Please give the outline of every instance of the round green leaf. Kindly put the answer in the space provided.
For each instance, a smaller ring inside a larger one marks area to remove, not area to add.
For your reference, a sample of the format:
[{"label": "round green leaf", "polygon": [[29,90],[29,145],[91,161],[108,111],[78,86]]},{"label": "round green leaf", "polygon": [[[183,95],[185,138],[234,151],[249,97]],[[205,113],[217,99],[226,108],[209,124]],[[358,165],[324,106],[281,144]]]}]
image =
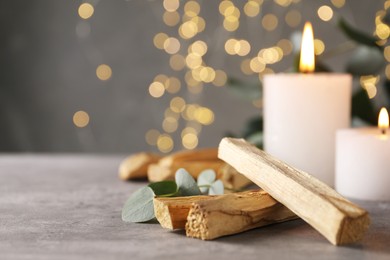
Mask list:
[{"label": "round green leaf", "polygon": [[210,187],[209,191],[209,195],[220,195],[224,194],[224,186],[221,180],[218,180],[214,182]]},{"label": "round green leaf", "polygon": [[208,169],[201,172],[197,179],[197,183],[202,193],[206,193],[208,191],[209,187],[201,187],[204,186],[209,186],[215,181],[216,177],[215,171],[210,169]]},{"label": "round green leaf", "polygon": [[153,203],[153,199],[155,195],[153,191],[150,187],[146,186],[138,190],[129,197],[124,206],[122,210],[122,220],[126,222],[145,222],[150,220],[155,217]]},{"label": "round green leaf", "polygon": [[371,75],[376,74],[382,69],[385,64],[385,61],[383,55],[378,48],[361,45],[354,52],[347,64],[347,71],[352,74],[360,76],[361,75]]},{"label": "round green leaf", "polygon": [[160,196],[171,196],[177,193],[177,186],[175,182],[173,181],[160,181],[162,182],[158,182],[152,183],[148,185],[153,191],[155,195]]},{"label": "round green leaf", "polygon": [[178,169],[175,175],[175,180],[178,187],[179,192],[181,196],[188,196],[201,195],[201,192],[194,179],[185,169],[181,168],[182,169]]}]

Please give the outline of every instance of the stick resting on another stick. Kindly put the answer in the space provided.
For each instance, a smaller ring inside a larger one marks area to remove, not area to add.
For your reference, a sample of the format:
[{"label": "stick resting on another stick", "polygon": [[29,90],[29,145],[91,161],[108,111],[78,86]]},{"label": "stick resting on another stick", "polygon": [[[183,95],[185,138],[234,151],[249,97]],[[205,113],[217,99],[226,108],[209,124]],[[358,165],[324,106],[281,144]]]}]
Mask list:
[{"label": "stick resting on another stick", "polygon": [[264,191],[247,191],[238,193],[224,195],[206,196],[179,197],[175,198],[154,198],[154,204],[155,212],[157,219],[163,227],[171,229],[180,229],[185,227],[187,236],[208,240],[214,239],[223,236],[239,233],[251,229],[271,224],[285,221],[297,218],[295,214],[279,203]]},{"label": "stick resting on another stick", "polygon": [[333,244],[338,245],[351,243],[361,239],[369,226],[370,220],[367,212],[343,197],[331,188],[307,173],[292,167],[251,145],[242,139],[223,138],[219,146],[219,157],[228,163],[271,195],[275,199],[283,204],[313,227],[329,240]]}]

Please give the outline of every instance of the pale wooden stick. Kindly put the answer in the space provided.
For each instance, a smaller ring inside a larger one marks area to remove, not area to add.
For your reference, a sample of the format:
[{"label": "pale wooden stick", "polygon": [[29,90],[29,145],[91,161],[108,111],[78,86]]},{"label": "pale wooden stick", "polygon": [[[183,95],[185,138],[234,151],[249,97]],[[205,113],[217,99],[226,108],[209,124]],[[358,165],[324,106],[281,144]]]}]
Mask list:
[{"label": "pale wooden stick", "polygon": [[254,183],[228,164],[226,164],[221,167],[217,173],[217,178],[221,180],[223,182],[225,189],[225,193],[230,190],[233,192],[242,189]]},{"label": "pale wooden stick", "polygon": [[178,163],[188,161],[206,161],[210,160],[213,161],[217,161],[218,159],[218,148],[213,147],[215,148],[206,148],[194,150],[190,150],[180,151],[166,156],[159,161],[159,166],[171,167]]},{"label": "pale wooden stick", "polygon": [[149,166],[147,175],[150,182],[155,182],[167,180],[174,180],[176,171],[181,168],[185,169],[196,179],[203,170],[207,169],[211,169],[218,172],[221,167],[226,164],[222,161],[217,159],[212,161],[190,161],[172,162],[172,166],[168,167],[160,165],[160,163],[151,165]]},{"label": "pale wooden stick", "polygon": [[125,180],[135,179],[140,178],[146,178],[147,176],[147,170],[149,165],[155,163],[161,159],[161,156],[160,156],[156,154],[145,152],[139,152],[141,153],[134,154],[128,157],[122,161],[119,167],[119,175],[120,179]]},{"label": "pale wooden stick", "polygon": [[187,221],[187,216],[193,202],[197,202],[203,200],[212,199],[219,195],[205,196],[199,196],[177,197],[168,197],[170,198],[158,197],[154,198],[154,211],[157,219],[163,228],[172,229],[184,229]]},{"label": "pale wooden stick", "polygon": [[251,192],[234,193],[217,197],[209,200],[202,200],[193,203],[188,215],[186,227],[186,235],[190,237],[199,238],[203,240],[211,240],[219,237],[238,233],[262,226],[286,221],[297,218],[295,214],[274,199],[264,191],[253,191]]},{"label": "pale wooden stick", "polygon": [[368,228],[370,222],[368,214],[365,210],[352,203],[344,198],[331,188],[307,173],[294,168],[260,150],[241,139],[227,138],[223,138],[219,146],[219,157],[231,165],[266,191],[273,197],[291,210],[317,230],[333,244],[338,245],[351,243],[361,239]]}]

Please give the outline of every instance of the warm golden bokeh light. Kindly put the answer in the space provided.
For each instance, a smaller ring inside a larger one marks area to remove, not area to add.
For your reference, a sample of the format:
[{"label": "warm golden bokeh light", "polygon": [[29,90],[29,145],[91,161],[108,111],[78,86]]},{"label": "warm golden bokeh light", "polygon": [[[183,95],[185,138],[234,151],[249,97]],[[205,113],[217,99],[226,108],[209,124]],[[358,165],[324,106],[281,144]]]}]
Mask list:
[{"label": "warm golden bokeh light", "polygon": [[274,2],[283,7],[285,7],[289,6],[292,2],[292,0],[274,0]]},{"label": "warm golden bokeh light", "polygon": [[295,10],[291,10],[289,11],[288,11],[285,17],[285,20],[288,25],[293,28],[299,26],[301,22],[301,15],[299,11]]},{"label": "warm golden bokeh light", "polygon": [[340,8],[344,6],[345,4],[345,0],[331,0],[332,3],[335,7]]},{"label": "warm golden bokeh light", "polygon": [[186,103],[184,99],[180,97],[174,97],[170,102],[170,109],[175,112],[177,113],[181,113],[185,109],[186,105]]},{"label": "warm golden bokeh light", "polygon": [[158,137],[160,136],[160,132],[159,131],[155,129],[152,129],[148,131],[147,132],[145,135],[145,139],[148,144],[154,146],[157,144]]},{"label": "warm golden bokeh light", "polygon": [[263,59],[259,57],[256,57],[251,59],[249,64],[250,68],[253,72],[258,73],[263,72],[266,67],[266,65]]},{"label": "warm golden bokeh light", "polygon": [[191,20],[183,23],[179,28],[179,34],[181,38],[185,39],[189,39],[195,36],[198,32],[198,24]]},{"label": "warm golden bokeh light", "polygon": [[162,97],[165,91],[165,86],[160,82],[154,82],[150,84],[149,89],[149,93],[152,97],[157,98]]},{"label": "warm golden bokeh light", "polygon": [[90,118],[87,112],[80,110],[81,111],[77,111],[73,116],[73,121],[74,125],[80,128],[86,127],[89,124]]},{"label": "warm golden bokeh light", "polygon": [[324,52],[325,48],[325,45],[323,41],[319,39],[315,39],[314,41],[314,45],[315,55],[320,55]]},{"label": "warm golden bokeh light", "polygon": [[179,79],[175,77],[170,77],[166,82],[165,87],[166,91],[172,94],[179,92],[181,88],[181,83]]},{"label": "warm golden bokeh light", "polygon": [[380,78],[379,76],[375,76],[370,75],[366,76],[361,76],[360,78],[360,82],[361,86],[365,89],[369,98],[371,99],[375,97],[377,93],[377,89],[376,84],[379,82]]},{"label": "warm golden bokeh light", "polygon": [[84,3],[79,6],[78,11],[79,16],[83,19],[88,19],[93,16],[94,11],[94,7],[89,3]]},{"label": "warm golden bokeh light", "polygon": [[315,57],[314,42],[314,38],[312,26],[310,22],[306,22],[304,27],[301,46],[300,62],[299,67],[300,72],[304,72],[305,73],[310,72],[314,72],[315,68]]},{"label": "warm golden bokeh light", "polygon": [[178,127],[178,122],[176,118],[172,117],[166,117],[163,121],[162,126],[163,130],[168,133],[172,133],[176,131]]},{"label": "warm golden bokeh light", "polygon": [[112,74],[112,70],[111,67],[106,64],[102,64],[98,66],[96,70],[96,74],[99,79],[103,81],[105,81],[111,78]]},{"label": "warm golden bokeh light", "polygon": [[166,134],[163,134],[159,136],[157,140],[157,148],[158,148],[160,152],[167,153],[171,152],[174,146],[174,144],[173,140],[170,135]]},{"label": "warm golden bokeh light", "polygon": [[180,16],[178,12],[174,11],[175,12],[170,12],[166,11],[163,16],[163,20],[165,24],[172,27],[177,25],[178,24],[180,20]]},{"label": "warm golden bokeh light", "polygon": [[198,2],[194,1],[188,1],[185,5],[184,7],[184,11],[187,16],[192,17],[193,17],[197,16],[200,12],[200,6]]},{"label": "warm golden bokeh light", "polygon": [[258,2],[254,1],[248,1],[244,6],[244,13],[249,17],[254,17],[258,15],[260,11],[260,4]]},{"label": "warm golden bokeh light", "polygon": [[207,44],[203,41],[197,40],[199,41],[195,41],[189,48],[190,52],[197,54],[200,56],[202,56],[206,54],[208,49]]},{"label": "warm golden bokeh light", "polygon": [[284,55],[288,55],[292,53],[293,47],[293,45],[291,41],[287,39],[281,39],[277,44],[277,46],[281,48],[283,52]]},{"label": "warm golden bokeh light", "polygon": [[164,49],[164,42],[169,38],[167,34],[163,33],[159,33],[154,36],[153,42],[156,48],[160,49]]},{"label": "warm golden bokeh light", "polygon": [[198,138],[196,134],[192,133],[187,133],[183,135],[182,139],[182,143],[183,147],[190,150],[196,148],[198,144]]},{"label": "warm golden bokeh light", "polygon": [[214,112],[209,109],[205,107],[201,107],[197,108],[194,114],[195,119],[201,124],[204,125],[209,125],[213,123],[214,121]]},{"label": "warm golden bokeh light", "polygon": [[173,37],[168,37],[164,42],[163,47],[164,45],[164,50],[169,54],[173,54],[177,53],[180,49],[180,44],[179,40]]},{"label": "warm golden bokeh light", "polygon": [[230,55],[234,55],[236,54],[235,49],[235,45],[237,42],[237,40],[232,38],[233,39],[228,39],[225,43],[225,49],[226,53],[228,53]]},{"label": "warm golden bokeh light", "polygon": [[238,42],[237,40],[234,46],[234,51],[237,55],[241,56],[245,56],[250,53],[251,47],[248,41],[244,40],[239,40]]},{"label": "warm golden bokeh light", "polygon": [[333,11],[332,8],[326,5],[324,5],[318,8],[317,13],[320,19],[324,21],[328,21],[332,19],[333,15]]},{"label": "warm golden bokeh light", "polygon": [[378,24],[376,27],[375,33],[380,39],[384,40],[388,38],[389,38],[390,34],[390,29],[388,25],[381,23],[382,24]]},{"label": "warm golden bokeh light", "polygon": [[262,25],[267,31],[271,31],[275,30],[278,24],[278,19],[275,15],[271,14],[265,14],[262,20]]},{"label": "warm golden bokeh light", "polygon": [[215,70],[215,77],[213,81],[212,80],[212,84],[218,87],[220,87],[225,86],[225,85],[227,81],[227,77],[226,73],[222,70]]},{"label": "warm golden bokeh light", "polygon": [[182,55],[178,54],[176,54],[171,56],[169,62],[170,66],[173,70],[178,71],[182,70],[185,66],[186,65],[185,60],[185,59]]},{"label": "warm golden bokeh light", "polygon": [[179,7],[180,3],[179,0],[164,0],[163,3],[163,7],[164,7],[166,11],[172,12],[176,11]]},{"label": "warm golden bokeh light", "polygon": [[254,73],[253,72],[250,66],[250,63],[251,59],[245,59],[241,62],[240,67],[241,71],[246,75],[250,75]]}]

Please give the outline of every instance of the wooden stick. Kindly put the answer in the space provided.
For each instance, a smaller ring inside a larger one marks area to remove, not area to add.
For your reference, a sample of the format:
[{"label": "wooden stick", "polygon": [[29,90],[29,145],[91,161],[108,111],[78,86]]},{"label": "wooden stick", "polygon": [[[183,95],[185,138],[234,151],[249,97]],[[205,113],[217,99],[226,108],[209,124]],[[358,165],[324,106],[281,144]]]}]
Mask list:
[{"label": "wooden stick", "polygon": [[128,157],[122,161],[119,167],[119,175],[120,179],[125,180],[135,179],[140,178],[146,178],[147,176],[147,170],[149,165],[153,163],[155,163],[161,159],[162,158],[158,155],[152,153],[143,152],[135,154],[134,154]]},{"label": "wooden stick", "polygon": [[243,188],[247,187],[252,184],[254,183],[228,164],[226,164],[221,167],[217,173],[217,178],[221,180],[223,182],[225,189],[225,193],[230,190],[230,191],[234,192]]},{"label": "wooden stick", "polygon": [[156,164],[150,165],[148,169],[148,178],[150,182],[155,182],[167,180],[174,180],[176,171],[181,168],[185,169],[196,179],[203,170],[207,169],[211,169],[218,172],[221,167],[226,164],[222,161],[217,159],[213,161],[190,161],[172,162],[172,166],[168,167],[160,165],[160,163]]},{"label": "wooden stick", "polygon": [[154,198],[154,211],[157,219],[163,228],[172,229],[184,229],[187,221],[187,217],[190,209],[193,202],[197,202],[203,200],[212,199],[219,195],[214,195],[210,196],[204,195],[206,196],[199,196],[177,197],[169,197],[171,198],[158,197]]},{"label": "wooden stick", "polygon": [[368,228],[370,222],[368,214],[365,210],[357,206],[344,198],[328,186],[307,173],[294,168],[260,150],[241,139],[223,138],[219,146],[219,158],[227,162],[270,194],[270,195],[283,204],[317,230],[333,244],[338,245],[351,243],[361,239]]},{"label": "wooden stick", "polygon": [[176,163],[188,161],[206,161],[210,160],[213,161],[217,161],[218,159],[218,148],[203,148],[205,149],[190,150],[180,151],[167,156],[166,156],[159,161],[160,166],[171,167]]},{"label": "wooden stick", "polygon": [[238,233],[262,226],[287,221],[298,217],[288,209],[274,199],[264,191],[253,191],[251,192],[234,193],[220,196],[212,199],[198,201],[193,203],[189,212],[186,227],[186,235],[190,237],[199,238],[203,240],[211,240],[219,237]]}]

